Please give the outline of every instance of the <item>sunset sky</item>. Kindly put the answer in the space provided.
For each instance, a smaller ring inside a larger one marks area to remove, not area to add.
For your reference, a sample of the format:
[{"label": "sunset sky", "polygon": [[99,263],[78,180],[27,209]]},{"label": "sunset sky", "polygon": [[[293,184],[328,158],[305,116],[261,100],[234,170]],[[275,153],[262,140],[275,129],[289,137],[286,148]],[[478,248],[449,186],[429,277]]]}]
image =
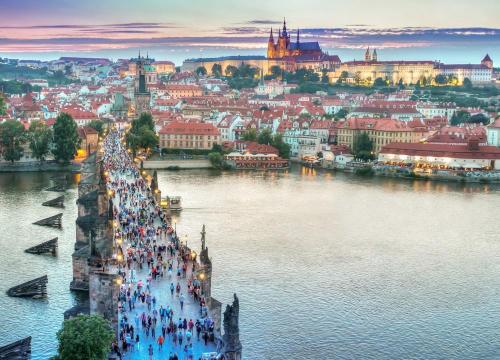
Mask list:
[{"label": "sunset sky", "polygon": [[[262,54],[270,27],[278,27],[286,15],[288,25],[294,32],[299,26],[304,38],[315,38],[327,50],[341,53],[357,51],[369,45],[388,50],[388,55],[400,48],[411,52],[419,48],[445,47],[451,49],[472,46],[479,51],[500,55],[500,0],[321,0],[255,0],[249,1],[227,0],[140,0],[134,1],[112,0],[0,0],[0,56],[15,55],[21,57],[47,57],[80,52],[111,56],[127,56],[141,48],[165,56],[170,53],[177,62],[186,57],[242,53]],[[427,56],[434,56],[431,50]]]}]

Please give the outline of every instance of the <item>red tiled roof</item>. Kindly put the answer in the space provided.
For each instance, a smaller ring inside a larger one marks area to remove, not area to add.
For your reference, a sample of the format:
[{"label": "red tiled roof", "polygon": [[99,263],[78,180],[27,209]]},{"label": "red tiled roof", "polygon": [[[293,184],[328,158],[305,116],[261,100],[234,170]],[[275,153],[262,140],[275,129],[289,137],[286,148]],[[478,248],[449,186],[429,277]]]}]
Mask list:
[{"label": "red tiled roof", "polygon": [[477,150],[471,150],[467,144],[453,145],[425,143],[392,143],[382,147],[380,153],[408,155],[413,156],[425,156],[442,157],[468,159],[500,159],[500,148],[492,146],[479,146]]},{"label": "red tiled roof", "polygon": [[159,133],[162,134],[169,134],[192,135],[219,135],[219,130],[209,123],[189,122],[171,122],[162,128]]}]

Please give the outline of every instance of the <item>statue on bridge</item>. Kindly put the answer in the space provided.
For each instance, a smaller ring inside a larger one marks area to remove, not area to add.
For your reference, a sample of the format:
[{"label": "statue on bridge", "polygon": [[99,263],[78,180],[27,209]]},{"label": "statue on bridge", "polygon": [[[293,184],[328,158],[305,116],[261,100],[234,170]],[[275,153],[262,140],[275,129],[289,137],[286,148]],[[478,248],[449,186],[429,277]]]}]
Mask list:
[{"label": "statue on bridge", "polygon": [[242,347],[241,343],[239,339],[239,300],[236,294],[234,294],[234,299],[232,305],[227,305],[223,315],[223,323],[224,333],[223,337],[224,349],[224,353],[225,359],[232,360],[240,360],[242,356]]}]

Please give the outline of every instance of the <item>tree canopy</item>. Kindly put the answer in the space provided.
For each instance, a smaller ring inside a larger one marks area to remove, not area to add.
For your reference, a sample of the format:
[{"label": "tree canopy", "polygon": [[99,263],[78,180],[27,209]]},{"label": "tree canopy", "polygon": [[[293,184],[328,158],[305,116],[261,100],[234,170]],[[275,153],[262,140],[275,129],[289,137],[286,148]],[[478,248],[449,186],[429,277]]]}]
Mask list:
[{"label": "tree canopy", "polygon": [[139,118],[133,120],[132,122],[130,131],[126,134],[126,140],[129,147],[130,147],[134,154],[136,153],[138,149],[142,149],[155,148],[158,144],[158,136],[156,135],[154,123],[151,114],[147,113],[142,113]]},{"label": "tree canopy", "polygon": [[356,158],[366,161],[374,159],[373,150],[373,141],[369,138],[368,133],[364,132],[360,132],[362,133],[356,135],[354,139],[353,147],[353,151]]},{"label": "tree canopy", "polygon": [[38,120],[40,121],[33,121],[30,125],[28,132],[29,145],[33,155],[36,158],[43,161],[49,152],[53,136],[51,128],[46,125],[44,121]]},{"label": "tree canopy", "polygon": [[213,65],[211,71],[213,76],[217,77],[221,77],[222,75],[222,66],[220,64],[216,63],[214,64]]},{"label": "tree canopy", "polygon": [[75,317],[64,321],[62,328],[58,331],[57,336],[59,342],[58,353],[53,359],[58,360],[105,360],[111,348],[112,343],[114,339],[114,333],[109,322],[99,315],[79,315]]},{"label": "tree canopy", "polygon": [[77,124],[69,114],[65,113],[61,113],[56,119],[53,129],[54,147],[52,151],[57,161],[64,163],[69,163],[75,156],[80,143],[80,139],[77,130]]},{"label": "tree canopy", "polygon": [[23,149],[22,145],[25,140],[25,131],[24,127],[22,123],[16,120],[8,120],[0,124],[0,139],[3,150],[3,155],[4,159],[13,163],[21,158],[23,154]]},{"label": "tree canopy", "polygon": [[203,66],[199,66],[195,71],[195,73],[199,76],[205,76],[207,73],[207,71],[205,67]]},{"label": "tree canopy", "polygon": [[100,136],[101,135],[102,135],[104,131],[104,122],[101,120],[96,119],[91,121],[88,126],[92,128],[98,132]]}]

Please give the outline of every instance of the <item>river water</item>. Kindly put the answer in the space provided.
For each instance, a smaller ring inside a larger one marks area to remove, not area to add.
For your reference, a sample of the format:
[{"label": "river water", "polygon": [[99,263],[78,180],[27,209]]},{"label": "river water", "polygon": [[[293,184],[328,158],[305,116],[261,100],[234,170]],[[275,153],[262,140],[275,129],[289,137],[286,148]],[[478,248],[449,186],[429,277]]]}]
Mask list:
[{"label": "river water", "polygon": [[[500,236],[500,188],[489,185],[469,185],[388,179],[372,179],[292,167],[287,173],[249,172],[220,172],[204,170],[159,172],[159,183],[163,194],[182,195],[184,211],[176,218],[178,234],[186,238],[190,247],[199,247],[201,225],[206,224],[208,248],[214,265],[212,295],[224,303],[231,302],[233,291],[240,297],[240,326],[244,359],[490,359],[500,357]],[[68,290],[71,274],[71,253],[74,240],[75,187],[67,192],[62,231],[30,225],[33,221],[57,213],[57,209],[41,207],[40,203],[58,195],[41,190],[50,185],[50,174],[0,174],[0,226],[1,256],[0,309],[3,318],[0,327],[2,343],[33,334],[34,359],[46,359],[56,348],[55,334],[62,321],[62,313],[76,301]],[[7,298],[4,293],[8,287],[44,273],[49,273],[49,298],[45,301]],[[49,239],[59,235],[59,256],[55,258],[23,254],[26,247]]]}]

